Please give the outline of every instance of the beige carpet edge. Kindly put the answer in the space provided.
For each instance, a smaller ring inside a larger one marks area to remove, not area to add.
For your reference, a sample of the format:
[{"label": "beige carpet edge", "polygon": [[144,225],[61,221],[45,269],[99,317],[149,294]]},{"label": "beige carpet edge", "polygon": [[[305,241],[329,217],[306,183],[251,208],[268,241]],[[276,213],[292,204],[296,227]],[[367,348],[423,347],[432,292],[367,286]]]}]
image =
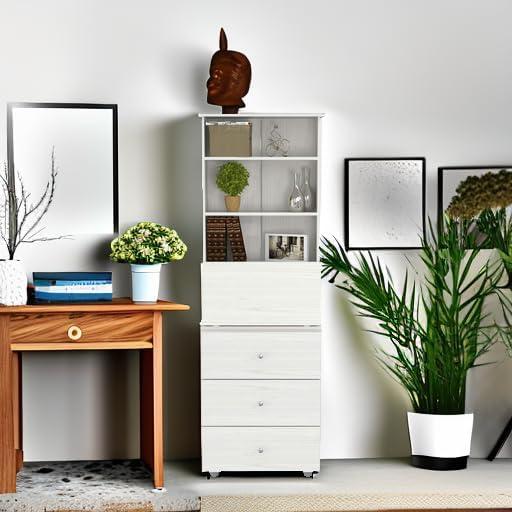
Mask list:
[{"label": "beige carpet edge", "polygon": [[512,508],[512,494],[500,493],[485,494],[481,493],[463,494],[448,493],[430,494],[357,494],[327,495],[319,494],[279,496],[252,496],[248,495],[238,496],[201,496],[201,512],[327,512],[350,511],[397,510],[404,509],[443,509]]}]

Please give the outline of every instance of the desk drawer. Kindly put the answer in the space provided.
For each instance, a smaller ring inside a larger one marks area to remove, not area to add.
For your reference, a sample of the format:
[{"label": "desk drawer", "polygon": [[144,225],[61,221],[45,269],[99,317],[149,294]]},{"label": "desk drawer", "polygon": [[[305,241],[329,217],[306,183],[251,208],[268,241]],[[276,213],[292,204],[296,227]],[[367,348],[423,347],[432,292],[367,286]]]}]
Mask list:
[{"label": "desk drawer", "polygon": [[257,381],[245,380],[203,380],[201,386],[202,426],[320,426],[320,380],[261,380]]},{"label": "desk drawer", "polygon": [[34,315],[15,314],[11,315],[10,326],[10,336],[11,342],[18,343],[80,342],[152,341],[153,315],[150,311],[139,313],[58,313]]},{"label": "desk drawer", "polygon": [[202,427],[202,470],[211,472],[230,471],[318,471],[320,464],[320,427]]},{"label": "desk drawer", "polygon": [[267,327],[263,328],[217,327],[202,327],[201,332],[201,379],[320,379],[321,333],[319,328],[281,328]]}]

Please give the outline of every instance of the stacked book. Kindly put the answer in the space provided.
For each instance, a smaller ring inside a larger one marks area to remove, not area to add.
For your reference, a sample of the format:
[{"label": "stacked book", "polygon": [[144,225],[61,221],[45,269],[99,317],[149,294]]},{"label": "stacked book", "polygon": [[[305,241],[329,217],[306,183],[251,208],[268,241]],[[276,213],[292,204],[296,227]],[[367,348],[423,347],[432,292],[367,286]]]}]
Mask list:
[{"label": "stacked book", "polygon": [[35,303],[51,303],[72,302],[76,303],[106,301],[112,301],[112,272],[33,272],[34,290],[34,299]]},{"label": "stacked book", "polygon": [[206,220],[207,225],[206,228],[206,251],[207,261],[226,261],[227,257],[227,243],[226,222],[224,217],[209,216]]},{"label": "stacked book", "polygon": [[240,217],[226,217],[226,227],[228,239],[231,250],[233,261],[247,261],[246,251],[239,218]]}]

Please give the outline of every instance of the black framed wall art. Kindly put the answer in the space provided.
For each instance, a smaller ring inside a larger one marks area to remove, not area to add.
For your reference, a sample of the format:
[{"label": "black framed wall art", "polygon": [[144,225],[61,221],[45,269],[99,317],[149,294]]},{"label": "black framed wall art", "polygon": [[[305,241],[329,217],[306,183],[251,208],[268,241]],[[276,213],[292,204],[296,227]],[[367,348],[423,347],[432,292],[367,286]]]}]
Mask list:
[{"label": "black framed wall art", "polygon": [[456,194],[457,188],[461,182],[471,176],[479,177],[487,173],[497,173],[503,170],[512,171],[512,165],[487,165],[483,166],[464,166],[438,167],[438,203],[437,208],[438,222],[442,222],[444,214],[452,199]]},{"label": "black framed wall art", "polygon": [[108,104],[56,103],[9,103],[7,110],[7,139],[8,161],[22,181],[25,188],[37,197],[48,183],[53,152],[57,171],[53,201],[44,219],[45,236],[66,235],[74,238],[111,234],[118,231],[118,136],[117,105]]},{"label": "black framed wall art", "polygon": [[398,157],[396,158],[345,158],[344,181],[345,192],[344,216],[345,246],[347,250],[403,250],[421,248],[421,237],[425,235],[425,157]]}]

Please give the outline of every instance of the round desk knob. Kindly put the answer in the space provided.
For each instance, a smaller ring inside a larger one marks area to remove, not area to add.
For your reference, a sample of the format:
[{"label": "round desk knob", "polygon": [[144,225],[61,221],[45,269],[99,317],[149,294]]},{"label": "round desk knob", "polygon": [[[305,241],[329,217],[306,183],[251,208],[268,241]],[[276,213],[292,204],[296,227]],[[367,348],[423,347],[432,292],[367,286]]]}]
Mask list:
[{"label": "round desk knob", "polygon": [[264,452],[263,448],[258,448],[258,453],[260,453],[260,454]]},{"label": "round desk knob", "polygon": [[263,357],[264,357],[262,353],[259,353],[258,356],[259,359],[263,359]]},{"label": "round desk knob", "polygon": [[258,404],[258,406],[262,407],[264,404],[264,402],[263,401],[259,401]]},{"label": "round desk knob", "polygon": [[70,340],[76,341],[79,340],[82,336],[82,331],[79,326],[75,326],[73,325],[68,328],[67,334]]}]

